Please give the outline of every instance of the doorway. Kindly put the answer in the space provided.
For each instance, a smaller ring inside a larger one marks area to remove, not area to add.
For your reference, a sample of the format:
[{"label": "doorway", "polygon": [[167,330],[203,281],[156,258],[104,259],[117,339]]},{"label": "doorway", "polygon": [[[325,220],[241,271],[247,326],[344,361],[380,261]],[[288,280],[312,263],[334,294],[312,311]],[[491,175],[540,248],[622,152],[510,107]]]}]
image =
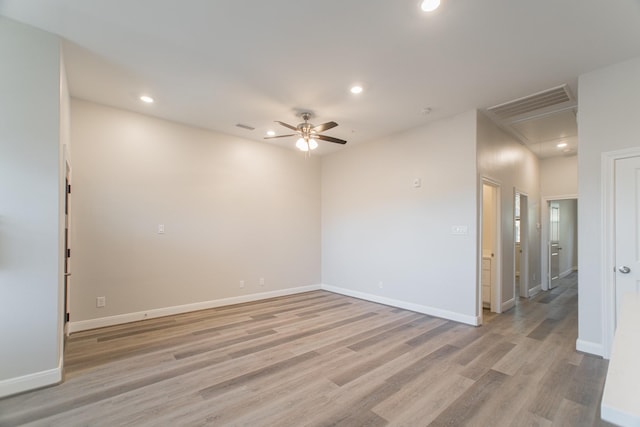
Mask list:
[{"label": "doorway", "polygon": [[514,192],[514,287],[514,295],[518,295],[523,298],[529,298],[529,285],[528,274],[529,270],[528,225],[528,197],[526,193],[521,192],[516,189]]},{"label": "doorway", "polygon": [[500,212],[500,187],[498,183],[483,178],[482,185],[482,202],[481,213],[482,221],[480,261],[480,299],[480,312],[486,309],[499,314],[501,310],[500,267]]},{"label": "doorway", "polygon": [[70,320],[70,291],[71,269],[71,256],[70,239],[71,217],[71,211],[70,207],[71,199],[71,171],[69,163],[66,161],[64,199],[64,285],[64,309],[63,313],[64,319],[64,333],[67,337],[69,333],[68,325]]},{"label": "doorway", "polygon": [[638,273],[640,273],[639,253],[637,249],[637,237],[640,230],[639,218],[640,208],[637,203],[640,190],[638,179],[640,175],[640,148],[632,148],[607,153],[603,153],[602,174],[604,184],[602,197],[604,226],[602,264],[602,279],[604,283],[602,295],[603,303],[603,356],[607,359],[610,355],[619,313],[619,305],[626,292],[640,292]]},{"label": "doorway", "polygon": [[640,173],[640,156],[616,160],[615,166],[615,192],[614,197],[615,205],[615,318],[614,328],[617,324],[619,317],[621,304],[628,294],[640,294],[640,256],[638,249],[638,236],[640,217],[640,210],[638,203],[640,192],[640,184],[638,180]]},{"label": "doorway", "polygon": [[578,251],[577,206],[577,199],[574,198],[549,200],[547,203],[548,219],[547,238],[547,290],[557,287],[561,279],[577,270]]}]

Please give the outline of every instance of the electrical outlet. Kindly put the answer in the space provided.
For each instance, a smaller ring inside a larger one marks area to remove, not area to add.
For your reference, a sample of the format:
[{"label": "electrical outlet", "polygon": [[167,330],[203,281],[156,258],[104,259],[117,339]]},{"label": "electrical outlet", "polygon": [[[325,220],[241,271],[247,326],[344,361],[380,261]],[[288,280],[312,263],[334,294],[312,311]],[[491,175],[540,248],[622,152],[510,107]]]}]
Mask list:
[{"label": "electrical outlet", "polygon": [[239,282],[239,286],[240,288],[244,288],[245,284],[245,281],[244,280],[240,280]]},{"label": "electrical outlet", "polygon": [[381,290],[383,287],[383,283],[381,280],[378,285],[378,286]]},{"label": "electrical outlet", "polygon": [[98,308],[102,308],[106,306],[106,297],[102,296],[96,298],[96,307]]},{"label": "electrical outlet", "polygon": [[260,286],[264,286],[265,284],[265,280],[264,278],[260,278],[259,280],[259,284]]}]

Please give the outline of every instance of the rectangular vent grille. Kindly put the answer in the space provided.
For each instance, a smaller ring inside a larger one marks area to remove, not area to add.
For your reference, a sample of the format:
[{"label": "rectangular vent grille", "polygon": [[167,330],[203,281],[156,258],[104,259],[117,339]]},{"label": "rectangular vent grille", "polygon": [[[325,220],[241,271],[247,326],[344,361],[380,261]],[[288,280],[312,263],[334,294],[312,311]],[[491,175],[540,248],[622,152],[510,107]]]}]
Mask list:
[{"label": "rectangular vent grille", "polygon": [[547,90],[525,97],[516,100],[501,104],[488,108],[488,110],[499,118],[504,120],[543,109],[546,109],[572,100],[566,85],[563,85],[558,87]]},{"label": "rectangular vent grille", "polygon": [[235,125],[237,126],[236,127],[242,128],[247,130],[251,130],[252,132],[256,128],[249,125],[239,123]]}]

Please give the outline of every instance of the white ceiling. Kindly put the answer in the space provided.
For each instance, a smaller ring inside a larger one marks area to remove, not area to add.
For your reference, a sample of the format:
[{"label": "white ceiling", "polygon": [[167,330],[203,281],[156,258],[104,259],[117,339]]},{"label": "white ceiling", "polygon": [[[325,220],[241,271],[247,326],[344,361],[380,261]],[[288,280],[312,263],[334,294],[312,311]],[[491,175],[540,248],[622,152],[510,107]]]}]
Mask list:
[{"label": "white ceiling", "polygon": [[[65,37],[64,53],[71,93],[76,97],[260,141],[269,128],[281,134],[290,132],[273,122],[277,119],[294,125],[302,121],[295,114],[306,109],[314,112],[313,124],[334,120],[341,125],[325,134],[350,141],[346,147],[418,126],[427,122],[476,108],[482,109],[566,83],[577,97],[577,75],[640,55],[640,0],[443,0],[440,9],[431,14],[421,12],[418,0],[180,0],[0,0],[0,14]],[[527,142],[543,158],[543,143],[554,146],[558,136],[541,131],[548,125],[562,128],[560,117],[552,123],[530,123],[518,131],[541,137]],[[318,155],[346,148],[321,141]],[[144,105],[137,99],[143,92],[156,98],[154,105]],[[366,90],[356,97],[347,90],[356,81]],[[293,148],[294,138],[265,142]],[[238,122],[257,128],[253,132],[237,127]],[[575,145],[578,137],[566,136]]]}]

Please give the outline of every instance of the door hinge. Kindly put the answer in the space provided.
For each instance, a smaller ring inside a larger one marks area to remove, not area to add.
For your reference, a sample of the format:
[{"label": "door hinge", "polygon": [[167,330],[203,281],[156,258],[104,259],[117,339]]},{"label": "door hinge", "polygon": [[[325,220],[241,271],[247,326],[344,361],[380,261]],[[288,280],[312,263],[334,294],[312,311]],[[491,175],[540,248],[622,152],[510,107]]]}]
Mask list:
[{"label": "door hinge", "polygon": [[67,184],[67,190],[66,188],[67,194],[71,194],[71,184]]},{"label": "door hinge", "polygon": [[67,258],[70,258],[71,256],[71,250],[69,247],[67,250]]},{"label": "door hinge", "polygon": [[70,320],[70,313],[66,313],[66,317],[65,315],[66,322],[69,322]]}]

